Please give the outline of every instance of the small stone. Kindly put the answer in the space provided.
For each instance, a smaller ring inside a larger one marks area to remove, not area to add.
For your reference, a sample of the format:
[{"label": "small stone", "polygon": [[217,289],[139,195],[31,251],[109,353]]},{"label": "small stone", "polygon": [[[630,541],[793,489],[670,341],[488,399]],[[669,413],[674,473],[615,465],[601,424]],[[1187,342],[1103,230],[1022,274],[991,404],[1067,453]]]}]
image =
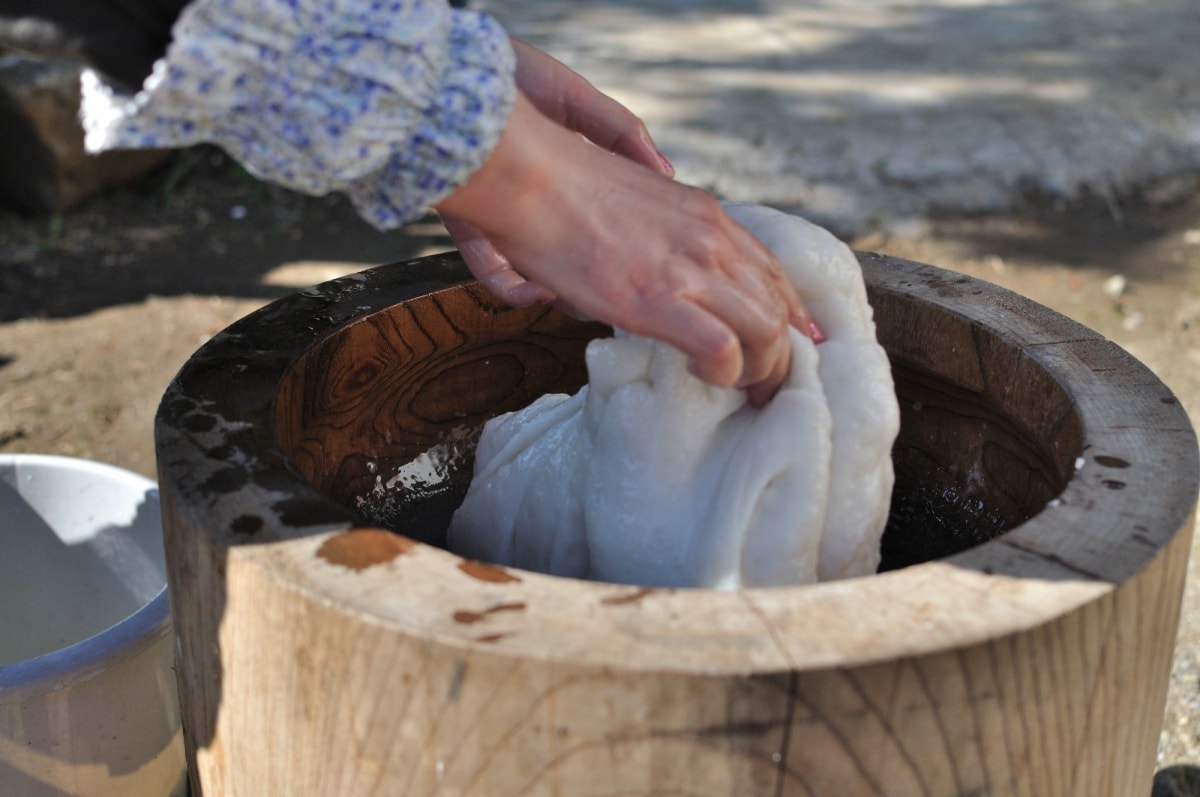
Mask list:
[{"label": "small stone", "polygon": [[1183,237],[1184,243],[1188,245],[1200,246],[1200,228],[1195,229],[1190,229],[1184,232]]},{"label": "small stone", "polygon": [[1200,320],[1200,298],[1188,297],[1183,300],[1175,316],[1175,323],[1185,330],[1197,325]]},{"label": "small stone", "polygon": [[1105,294],[1113,298],[1117,298],[1123,294],[1127,287],[1127,280],[1123,275],[1117,274],[1109,278],[1103,283],[1102,288]]},{"label": "small stone", "polygon": [[1125,317],[1122,321],[1122,328],[1126,331],[1132,332],[1141,327],[1145,320],[1144,314],[1138,311],[1134,311]]}]

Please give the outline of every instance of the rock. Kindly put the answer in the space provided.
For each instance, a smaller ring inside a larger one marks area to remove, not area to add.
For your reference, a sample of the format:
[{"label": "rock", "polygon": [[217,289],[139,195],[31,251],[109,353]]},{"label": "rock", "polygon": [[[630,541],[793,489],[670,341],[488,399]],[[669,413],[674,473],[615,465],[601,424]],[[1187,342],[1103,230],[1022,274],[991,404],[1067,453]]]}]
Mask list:
[{"label": "rock", "polygon": [[14,57],[0,58],[0,207],[26,214],[41,214],[63,210],[102,190],[137,178],[163,162],[169,153],[163,150],[119,151],[90,155],[84,151],[82,126],[78,117],[80,94],[78,65],[55,62],[36,62]]},{"label": "rock", "polygon": [[1110,277],[1104,281],[1102,288],[1105,294],[1113,298],[1119,297],[1125,292],[1127,285],[1127,278],[1120,274]]}]

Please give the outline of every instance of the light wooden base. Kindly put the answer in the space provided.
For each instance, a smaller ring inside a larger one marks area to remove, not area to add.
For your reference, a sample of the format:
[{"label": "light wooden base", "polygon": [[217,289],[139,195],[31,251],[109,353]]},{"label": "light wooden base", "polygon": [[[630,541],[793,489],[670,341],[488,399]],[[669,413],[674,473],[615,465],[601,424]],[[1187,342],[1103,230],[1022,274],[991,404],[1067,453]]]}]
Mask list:
[{"label": "light wooden base", "polygon": [[[430,258],[345,278],[275,303],[215,338],[190,361],[164,398],[158,423],[160,473],[186,735],[196,797],[260,795],[569,795],[573,797],[624,795],[1027,795],[1031,797],[1127,797],[1149,793],[1176,628],[1200,470],[1194,433],[1178,402],[1147,369],[1096,334],[1000,288],[928,266],[862,255],[881,338],[892,359],[904,416],[895,456],[904,522],[888,532],[893,570],[872,577],[799,588],[734,592],[644,589],[559,579],[462,560],[434,545],[469,472],[471,435],[488,416],[582,381],[581,346],[598,331],[548,311],[503,309],[472,284],[455,258]],[[440,454],[432,477],[405,495],[372,489],[430,450]],[[919,509],[938,495],[951,497],[937,513]]]}]

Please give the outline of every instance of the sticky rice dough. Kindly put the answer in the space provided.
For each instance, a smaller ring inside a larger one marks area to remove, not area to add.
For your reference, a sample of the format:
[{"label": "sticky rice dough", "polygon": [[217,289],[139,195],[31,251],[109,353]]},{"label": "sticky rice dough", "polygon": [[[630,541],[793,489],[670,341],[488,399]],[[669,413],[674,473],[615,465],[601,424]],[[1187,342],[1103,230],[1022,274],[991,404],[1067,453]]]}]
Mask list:
[{"label": "sticky rice dough", "polygon": [[564,576],[650,586],[732,588],[790,585],[869,574],[876,570],[893,481],[890,451],[898,430],[898,409],[888,361],[877,340],[860,268],[852,252],[826,231],[804,220],[759,205],[727,205],[728,212],[776,253],[827,339],[818,345],[792,329],[793,367],[778,394],[763,408],[749,406],[744,390],[715,388],[688,374],[685,355],[667,344],[617,331],[614,338],[592,341],[585,354],[590,383],[573,396],[547,394],[523,410],[498,417],[487,424],[478,445],[473,482],[449,529],[449,549],[465,557]]}]

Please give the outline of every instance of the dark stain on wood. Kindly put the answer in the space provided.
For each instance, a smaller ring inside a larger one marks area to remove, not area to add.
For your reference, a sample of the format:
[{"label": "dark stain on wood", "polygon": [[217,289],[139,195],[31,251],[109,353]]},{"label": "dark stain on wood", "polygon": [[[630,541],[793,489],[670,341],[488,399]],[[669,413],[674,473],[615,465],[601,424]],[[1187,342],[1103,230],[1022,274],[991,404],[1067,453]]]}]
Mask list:
[{"label": "dark stain on wood", "polygon": [[355,529],[329,537],[316,552],[318,556],[333,564],[343,566],[358,572],[373,566],[387,563],[412,550],[416,543],[403,537],[381,529]]},{"label": "dark stain on wood", "polygon": [[281,524],[285,527],[293,529],[342,523],[346,518],[345,511],[323,499],[318,497],[309,497],[300,495],[272,503],[271,508],[277,515]]},{"label": "dark stain on wood", "polygon": [[456,611],[453,615],[454,620],[461,624],[473,624],[481,621],[495,613],[509,611],[522,611],[526,609],[526,603],[523,602],[500,603],[481,612],[475,612],[464,610]]},{"label": "dark stain on wood", "polygon": [[214,493],[234,493],[246,485],[249,479],[247,472],[241,467],[226,467],[212,473],[201,488],[206,491]]},{"label": "dark stain on wood", "polygon": [[635,604],[639,602],[644,598],[654,593],[656,590],[649,588],[641,588],[618,595],[610,596],[600,600],[603,605],[613,606]]},{"label": "dark stain on wood", "polygon": [[490,564],[469,560],[464,560],[458,564],[458,569],[467,575],[478,580],[490,583],[520,583],[521,579],[517,576],[502,568]]},{"label": "dark stain on wood", "polygon": [[456,702],[461,692],[461,688],[464,680],[467,664],[465,661],[459,660],[454,663],[449,686],[447,692],[447,702]]},{"label": "dark stain on wood", "polygon": [[1131,539],[1145,546],[1157,549],[1158,543],[1147,534],[1148,529],[1141,527],[1135,527],[1135,531],[1131,535]]},{"label": "dark stain on wood", "polygon": [[183,419],[183,425],[186,430],[196,433],[201,433],[210,431],[216,426],[217,422],[215,418],[210,415],[204,414],[192,414]]},{"label": "dark stain on wood", "polygon": [[1126,468],[1130,466],[1129,462],[1119,457],[1104,455],[1098,455],[1094,457],[1094,461],[1101,466],[1113,468]]},{"label": "dark stain on wood", "polygon": [[220,461],[229,461],[235,456],[236,452],[235,447],[226,443],[208,448],[204,451],[206,457],[213,460]]},{"label": "dark stain on wood", "polygon": [[241,515],[233,520],[231,524],[231,529],[235,534],[242,535],[251,535],[261,530],[264,526],[264,522],[261,516],[255,515]]}]

